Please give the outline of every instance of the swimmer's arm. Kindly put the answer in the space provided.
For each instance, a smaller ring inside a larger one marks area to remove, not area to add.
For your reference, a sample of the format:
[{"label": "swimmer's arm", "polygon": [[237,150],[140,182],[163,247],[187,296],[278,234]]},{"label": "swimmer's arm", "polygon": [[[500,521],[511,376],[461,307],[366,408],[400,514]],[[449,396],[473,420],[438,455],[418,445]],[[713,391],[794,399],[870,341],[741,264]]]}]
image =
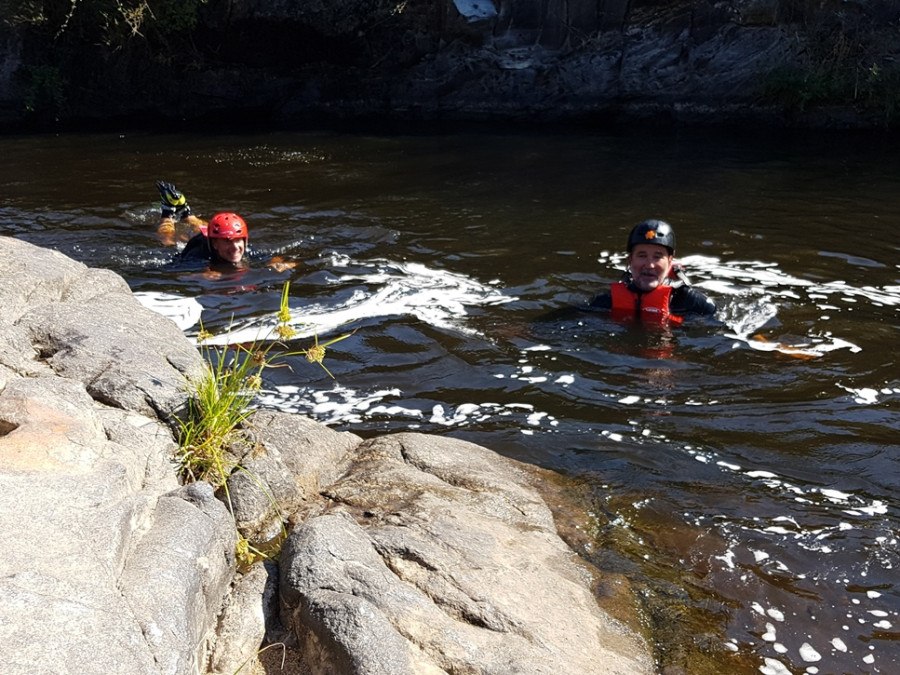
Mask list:
[{"label": "swimmer's arm", "polygon": [[705,295],[692,287],[683,287],[683,297],[684,307],[683,313],[689,313],[710,316],[714,315],[717,309],[715,303]]},{"label": "swimmer's arm", "polygon": [[299,264],[295,261],[286,261],[282,256],[275,256],[270,259],[266,265],[277,272],[284,272],[295,268]]},{"label": "swimmer's arm", "polygon": [[201,231],[201,228],[205,227],[206,222],[199,218],[193,215],[187,215],[179,221],[186,224],[190,227],[187,232],[178,232],[176,226],[176,221],[171,217],[164,217],[161,221],[157,228],[157,234],[162,244],[168,246],[173,246],[180,242],[184,242]]}]

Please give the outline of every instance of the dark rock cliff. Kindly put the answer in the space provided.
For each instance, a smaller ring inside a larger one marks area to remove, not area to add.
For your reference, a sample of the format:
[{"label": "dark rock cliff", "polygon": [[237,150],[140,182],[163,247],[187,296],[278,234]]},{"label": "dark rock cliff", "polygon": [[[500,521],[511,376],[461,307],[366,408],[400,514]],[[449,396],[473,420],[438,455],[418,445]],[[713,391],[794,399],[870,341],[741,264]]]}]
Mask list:
[{"label": "dark rock cliff", "polygon": [[126,119],[157,123],[193,121],[234,123],[243,120],[288,125],[335,119],[589,121],[647,118],[665,121],[852,127],[891,126],[900,94],[900,10],[892,0],[433,0],[312,0],[308,2],[241,0],[185,4],[195,13],[177,23],[162,10],[173,4],[162,0],[101,28],[89,13],[104,0],[84,1],[56,19],[8,22],[0,43],[0,120],[6,127],[31,121],[36,125]]}]

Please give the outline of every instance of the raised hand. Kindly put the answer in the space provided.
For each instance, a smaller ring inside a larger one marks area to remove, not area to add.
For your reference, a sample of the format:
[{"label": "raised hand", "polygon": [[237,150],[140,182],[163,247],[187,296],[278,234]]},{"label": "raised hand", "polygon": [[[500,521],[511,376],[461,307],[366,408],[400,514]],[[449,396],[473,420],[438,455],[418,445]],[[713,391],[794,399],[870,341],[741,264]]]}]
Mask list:
[{"label": "raised hand", "polygon": [[177,217],[183,219],[190,215],[191,211],[184,195],[171,183],[160,180],[155,183],[160,193],[161,201],[161,214],[163,218],[170,218],[174,219]]}]

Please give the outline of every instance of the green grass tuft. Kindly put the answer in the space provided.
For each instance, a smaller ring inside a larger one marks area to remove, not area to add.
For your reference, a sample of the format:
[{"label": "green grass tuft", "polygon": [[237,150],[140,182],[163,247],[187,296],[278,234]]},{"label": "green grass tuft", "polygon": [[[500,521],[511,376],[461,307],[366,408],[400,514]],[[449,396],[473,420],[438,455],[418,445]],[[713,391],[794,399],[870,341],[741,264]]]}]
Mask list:
[{"label": "green grass tuft", "polygon": [[[227,484],[228,478],[236,471],[246,472],[261,488],[263,483],[238,463],[240,459],[251,447],[251,442],[243,432],[254,412],[253,403],[262,385],[264,368],[282,366],[275,361],[297,355],[305,356],[308,361],[317,363],[331,375],[323,363],[327,346],[351,336],[351,332],[320,345],[317,336],[313,346],[301,351],[288,351],[284,341],[294,337],[297,333],[290,325],[291,317],[288,305],[289,281],[283,289],[277,322],[267,339],[256,340],[249,345],[230,345],[216,349],[202,344],[212,336],[202,328],[198,337],[206,363],[205,370],[199,378],[187,380],[189,396],[187,411],[180,423],[178,459],[182,478],[185,482],[206,480],[221,494],[234,520],[234,512]],[[245,566],[268,555],[250,545],[249,541],[238,532],[237,555],[239,563]],[[267,495],[273,505],[277,509],[272,495]]]}]

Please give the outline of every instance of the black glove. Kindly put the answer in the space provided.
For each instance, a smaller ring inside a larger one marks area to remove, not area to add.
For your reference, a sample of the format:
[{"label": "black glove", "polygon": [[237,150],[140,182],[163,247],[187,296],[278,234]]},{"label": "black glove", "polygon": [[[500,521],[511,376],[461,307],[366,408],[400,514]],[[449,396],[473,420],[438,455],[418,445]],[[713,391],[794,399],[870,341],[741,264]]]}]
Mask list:
[{"label": "black glove", "polygon": [[182,219],[190,215],[191,211],[184,195],[171,183],[159,180],[156,184],[161,197],[161,211],[162,217],[169,217],[174,219],[176,216]]}]

